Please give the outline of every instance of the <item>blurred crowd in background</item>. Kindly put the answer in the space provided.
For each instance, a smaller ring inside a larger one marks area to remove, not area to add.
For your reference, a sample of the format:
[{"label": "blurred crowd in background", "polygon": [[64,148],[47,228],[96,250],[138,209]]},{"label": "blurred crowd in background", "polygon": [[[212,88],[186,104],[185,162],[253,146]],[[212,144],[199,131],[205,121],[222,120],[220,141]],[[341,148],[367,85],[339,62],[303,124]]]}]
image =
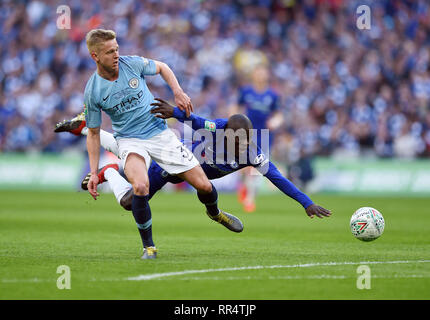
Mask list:
[{"label": "blurred crowd in background", "polygon": [[[192,100],[196,113],[208,118],[227,117],[238,100],[239,88],[250,81],[249,74],[257,64],[266,64],[270,71],[270,85],[279,95],[284,121],[276,133],[272,157],[288,164],[313,155],[394,157],[413,158],[430,156],[430,2],[425,0],[408,1],[386,0],[361,1],[323,0],[235,0],[200,1],[194,0],[125,0],[55,1],[0,1],[0,151],[26,151],[59,152],[72,148],[85,150],[84,140],[66,133],[54,134],[53,129],[56,122],[73,117],[83,109],[83,95],[86,82],[95,70],[95,64],[89,56],[85,41],[85,34],[94,27],[116,30],[121,55],[139,55],[165,62],[172,68],[184,90]],[[148,83],[154,95],[174,102],[172,94],[161,77],[148,77]],[[57,29],[57,6],[67,4],[71,10],[71,30]],[[371,30],[357,29],[357,7],[364,4],[371,8]],[[111,132],[109,118],[103,118],[103,128]]]}]

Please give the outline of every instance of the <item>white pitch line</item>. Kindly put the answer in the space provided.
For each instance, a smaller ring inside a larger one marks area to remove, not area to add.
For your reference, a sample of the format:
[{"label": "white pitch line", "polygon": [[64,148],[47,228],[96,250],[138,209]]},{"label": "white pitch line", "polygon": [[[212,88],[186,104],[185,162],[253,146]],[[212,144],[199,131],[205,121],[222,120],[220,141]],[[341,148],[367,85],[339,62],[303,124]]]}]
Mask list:
[{"label": "white pitch line", "polygon": [[26,283],[31,282],[29,283],[44,282],[55,281],[55,278],[54,280],[44,279],[34,278],[30,278],[32,279],[1,279],[1,282],[4,283]]},{"label": "white pitch line", "polygon": [[[201,274],[214,272],[235,271],[249,270],[268,269],[295,268],[305,268],[327,266],[355,265],[368,264],[402,264],[425,263],[429,263],[430,260],[401,260],[397,261],[373,261],[351,262],[337,262],[315,263],[298,264],[288,265],[254,266],[232,267],[213,269],[189,270],[141,275],[134,277],[110,279],[91,279],[90,281],[98,282],[101,281],[136,281],[159,280],[168,280],[165,278],[176,276],[195,274]],[[297,278],[301,276],[274,276],[265,277],[265,279],[317,279],[321,276],[321,279],[330,277],[333,279],[337,278],[342,279],[343,276],[339,275],[315,275],[317,276],[312,276]],[[57,279],[49,279],[31,278],[29,279],[0,279],[0,282],[5,283],[25,283],[48,282],[55,282]],[[387,276],[386,278],[428,278],[430,276],[424,275],[395,275],[391,276]],[[211,277],[215,280],[226,280],[253,279],[256,277],[248,276],[246,277]],[[184,277],[177,280],[192,279],[198,280],[200,279],[212,279],[208,277]],[[371,276],[374,278],[385,278],[384,276]]]},{"label": "white pitch line", "polygon": [[[204,280],[217,281],[240,280],[304,280],[309,280],[332,279],[352,279],[357,278],[350,275],[339,275],[319,274],[321,275],[301,276],[271,276],[267,277],[259,276],[232,276],[224,277],[214,276],[210,277],[206,276],[198,277],[183,277],[177,278],[177,280],[190,281],[200,281]],[[372,275],[371,278],[374,279],[387,279],[410,278],[430,278],[430,274],[414,274],[408,275],[406,274],[402,275],[396,274],[391,276],[377,275]],[[156,279],[160,281],[168,279],[166,279]]]},{"label": "white pitch line", "polygon": [[213,269],[188,270],[173,272],[160,273],[141,275],[134,277],[129,277],[124,280],[137,281],[143,281],[152,280],[169,277],[193,274],[207,273],[216,272],[235,271],[250,270],[267,269],[290,268],[304,268],[326,266],[352,265],[371,264],[399,264],[422,263],[426,263],[430,262],[430,260],[418,260],[414,261],[404,260],[398,261],[374,261],[352,262],[337,262],[315,263],[299,264],[289,265],[255,266],[233,267]]}]

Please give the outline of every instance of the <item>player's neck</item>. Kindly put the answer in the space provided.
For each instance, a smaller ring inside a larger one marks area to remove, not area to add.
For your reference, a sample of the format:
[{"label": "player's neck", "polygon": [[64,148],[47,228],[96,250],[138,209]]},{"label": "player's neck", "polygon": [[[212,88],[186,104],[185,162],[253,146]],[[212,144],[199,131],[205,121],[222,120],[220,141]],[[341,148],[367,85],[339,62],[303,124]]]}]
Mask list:
[{"label": "player's neck", "polygon": [[117,78],[118,80],[119,73],[119,69],[117,70],[107,70],[101,66],[98,65],[97,68],[97,72],[99,76],[109,81],[115,81]]},{"label": "player's neck", "polygon": [[267,85],[264,83],[255,83],[254,86],[254,90],[258,93],[262,93],[266,91],[267,89]]}]

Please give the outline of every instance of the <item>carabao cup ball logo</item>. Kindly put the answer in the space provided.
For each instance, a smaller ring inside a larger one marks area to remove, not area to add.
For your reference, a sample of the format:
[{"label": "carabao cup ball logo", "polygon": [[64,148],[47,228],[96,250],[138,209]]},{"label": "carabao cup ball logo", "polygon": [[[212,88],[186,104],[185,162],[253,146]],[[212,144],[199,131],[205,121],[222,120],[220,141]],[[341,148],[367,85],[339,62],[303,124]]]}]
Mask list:
[{"label": "carabao cup ball logo", "polygon": [[129,86],[134,89],[136,89],[137,88],[139,84],[139,80],[137,78],[133,78],[129,80]]}]

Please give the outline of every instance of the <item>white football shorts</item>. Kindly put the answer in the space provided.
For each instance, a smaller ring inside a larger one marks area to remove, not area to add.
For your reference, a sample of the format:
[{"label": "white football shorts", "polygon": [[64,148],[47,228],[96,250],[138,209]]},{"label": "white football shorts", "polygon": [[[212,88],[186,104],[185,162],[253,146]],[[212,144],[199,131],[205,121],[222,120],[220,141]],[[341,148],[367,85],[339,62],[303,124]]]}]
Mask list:
[{"label": "white football shorts", "polygon": [[200,164],[193,154],[177,137],[169,128],[148,139],[130,138],[121,138],[117,139],[119,154],[123,168],[125,168],[127,158],[130,153],[134,153],[138,154],[144,158],[148,169],[150,168],[151,159],[157,162],[157,164],[170,174],[172,175],[181,173],[189,170]]}]

